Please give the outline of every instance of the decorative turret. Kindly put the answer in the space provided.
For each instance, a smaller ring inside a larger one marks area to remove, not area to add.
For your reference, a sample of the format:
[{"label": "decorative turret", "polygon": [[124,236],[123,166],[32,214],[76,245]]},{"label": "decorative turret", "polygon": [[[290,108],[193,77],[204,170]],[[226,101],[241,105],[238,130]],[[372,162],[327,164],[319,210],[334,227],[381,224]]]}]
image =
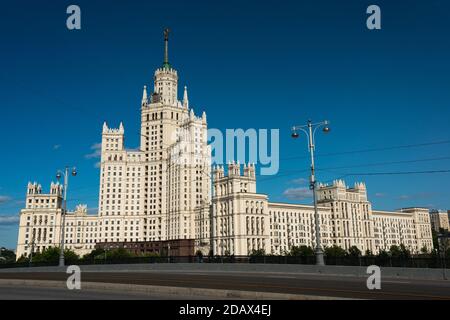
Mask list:
[{"label": "decorative turret", "polygon": [[206,114],[204,110],[202,113],[202,122],[206,124],[207,119],[206,118]]},{"label": "decorative turret", "polygon": [[240,176],[240,167],[239,160],[236,164],[234,160],[233,162],[228,163],[228,175],[229,177],[236,176]]},{"label": "decorative turret", "polygon": [[27,188],[27,194],[31,195],[32,194],[40,194],[42,193],[42,189],[41,185],[36,182],[30,183],[32,182],[29,182]]},{"label": "decorative turret", "polygon": [[333,182],[333,186],[344,188],[346,188],[345,182],[342,180],[334,180]]},{"label": "decorative turret", "polygon": [[255,173],[255,165],[252,163],[247,164],[249,165],[244,164],[244,176],[251,178],[256,178]]},{"label": "decorative turret", "polygon": [[57,182],[58,183],[54,183],[52,180],[50,187],[50,194],[52,195],[56,195],[61,197],[62,196],[63,188],[61,184]]},{"label": "decorative turret", "polygon": [[147,89],[146,85],[144,85],[143,90],[142,103],[141,101],[142,106],[145,106],[147,104],[148,98],[147,93]]},{"label": "decorative turret", "polygon": [[85,204],[78,204],[77,206],[76,204],[75,212],[73,212],[77,215],[86,215],[87,213],[87,205]]},{"label": "decorative turret", "polygon": [[183,107],[187,109],[189,108],[189,102],[187,90],[187,86],[184,86],[183,103]]},{"label": "decorative turret", "polygon": [[218,181],[216,180],[220,179],[224,177],[224,170],[223,166],[219,165],[218,166],[214,166],[212,170],[212,177],[213,181]]},{"label": "decorative turret", "polygon": [[109,128],[105,121],[103,125],[102,138],[102,155],[104,151],[120,151],[124,149],[124,127],[121,121],[118,128]]}]

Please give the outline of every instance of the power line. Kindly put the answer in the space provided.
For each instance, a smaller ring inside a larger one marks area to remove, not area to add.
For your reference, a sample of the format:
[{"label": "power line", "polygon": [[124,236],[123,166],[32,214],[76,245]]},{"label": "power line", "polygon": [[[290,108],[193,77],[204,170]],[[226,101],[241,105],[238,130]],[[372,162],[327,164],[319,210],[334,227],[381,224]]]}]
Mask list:
[{"label": "power line", "polygon": [[[408,160],[395,161],[385,162],[373,163],[353,165],[346,166],[342,166],[323,168],[316,168],[316,171],[331,171],[335,169],[357,168],[361,167],[380,166],[398,164],[413,163],[431,161],[447,160],[450,159],[450,156],[445,156],[441,157],[428,158]],[[300,170],[291,170],[286,172],[282,174],[278,174],[275,176],[261,179],[260,181],[265,181],[275,179],[292,175],[302,172],[309,172],[309,169],[304,169]],[[340,173],[343,175],[345,173]]]},{"label": "power line", "polygon": [[[411,148],[428,146],[445,144],[449,144],[450,140],[444,140],[442,141],[438,141],[422,143],[415,144],[401,145],[387,147],[373,148],[354,150],[345,151],[341,152],[330,153],[316,154],[316,156],[323,157],[341,155],[351,154],[364,153],[380,151],[385,151],[390,150]],[[293,156],[295,157],[290,157],[279,159],[282,160],[289,160],[298,159],[309,158],[309,156]]]},{"label": "power line", "polygon": [[326,168],[318,169],[315,170],[319,170],[324,170],[322,171],[337,169],[354,168],[361,167],[380,166],[396,164],[414,163],[421,162],[433,161],[446,160],[450,159],[450,156],[444,156],[442,157],[428,158],[409,160],[392,161],[386,162],[372,163],[355,165],[343,166]]},{"label": "power line", "polygon": [[348,173],[344,175],[346,176],[366,176],[387,175],[399,175],[420,174],[424,174],[445,173],[450,173],[450,169],[444,169],[440,170],[436,170],[418,171],[411,171],[391,172],[379,172],[359,173]]}]

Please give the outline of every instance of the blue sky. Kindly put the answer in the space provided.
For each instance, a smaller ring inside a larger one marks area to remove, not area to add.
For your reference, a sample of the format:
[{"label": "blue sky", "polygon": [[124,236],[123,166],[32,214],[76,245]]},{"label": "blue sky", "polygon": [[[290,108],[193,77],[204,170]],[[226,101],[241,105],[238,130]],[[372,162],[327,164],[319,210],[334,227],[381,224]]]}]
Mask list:
[{"label": "blue sky", "polygon": [[[68,164],[78,166],[79,175],[69,182],[69,208],[84,202],[95,211],[97,206],[99,170],[95,166],[98,158],[85,156],[96,151],[91,147],[100,141],[103,120],[113,127],[124,122],[127,148],[136,148],[139,143],[139,110],[143,84],[152,84],[153,70],[162,64],[162,28],[171,27],[170,61],[180,74],[180,87],[188,85],[190,102],[196,112],[207,111],[209,128],[280,128],[280,173],[278,177],[260,177],[257,191],[269,194],[272,201],[310,203],[310,198],[303,198],[309,160],[305,139],[292,140],[289,133],[292,125],[305,123],[307,119],[332,121],[331,134],[317,136],[318,180],[327,181],[344,176],[347,182],[365,181],[374,209],[393,209],[408,206],[426,206],[450,210],[450,174],[365,175],[375,173],[450,170],[450,107],[450,45],[448,40],[450,5],[444,1],[244,1],[94,1],[10,1],[2,5],[0,53],[1,154],[0,161],[0,246],[15,248],[17,233],[17,215],[23,205],[27,181],[39,181],[47,192],[56,170]],[[67,5],[76,3],[82,8],[82,30],[70,31],[65,27]],[[370,31],[366,28],[366,7],[374,2],[382,8],[382,30]]]}]

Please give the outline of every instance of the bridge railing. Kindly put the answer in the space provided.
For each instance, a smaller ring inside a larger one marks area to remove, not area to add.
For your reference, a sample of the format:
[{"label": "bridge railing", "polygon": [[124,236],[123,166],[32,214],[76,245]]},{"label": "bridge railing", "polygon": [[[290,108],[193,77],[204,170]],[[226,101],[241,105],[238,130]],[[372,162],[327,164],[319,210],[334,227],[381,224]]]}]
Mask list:
[{"label": "bridge railing", "polygon": [[[72,260],[66,260],[66,265],[74,264],[79,265],[118,264],[141,264],[164,263],[202,263],[217,264],[224,263],[247,264],[296,264],[311,265],[315,264],[315,256],[277,256],[273,255],[243,256],[235,256],[231,255],[229,256],[149,256],[122,258],[95,258]],[[325,261],[326,265],[357,266],[363,266],[376,265],[382,267],[424,268],[448,268],[450,265],[450,259],[441,257],[430,258],[416,257],[405,258],[393,257],[367,257],[363,256],[359,257],[336,257],[326,256]],[[0,264],[0,268],[32,267],[47,266],[57,266],[59,261],[41,261],[37,262],[29,262]]]}]

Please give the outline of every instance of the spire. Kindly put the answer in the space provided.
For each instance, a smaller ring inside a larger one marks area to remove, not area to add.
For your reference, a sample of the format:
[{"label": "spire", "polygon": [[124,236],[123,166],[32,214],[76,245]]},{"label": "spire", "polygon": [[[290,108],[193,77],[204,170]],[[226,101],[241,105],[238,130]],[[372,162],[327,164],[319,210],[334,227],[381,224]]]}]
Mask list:
[{"label": "spire", "polygon": [[103,133],[107,132],[108,128],[106,121],[104,121],[103,126]]},{"label": "spire", "polygon": [[165,28],[164,33],[164,38],[165,46],[164,57],[163,68],[171,68],[168,57],[168,46],[169,34],[170,30],[169,28]]},{"label": "spire", "polygon": [[183,104],[183,107],[188,108],[189,108],[189,103],[187,90],[187,86],[184,86]]},{"label": "spire", "polygon": [[143,88],[142,104],[143,105],[147,103],[147,98],[148,100],[146,86],[145,84]]},{"label": "spire", "polygon": [[119,132],[122,133],[124,133],[124,129],[123,124],[121,121],[119,127]]}]

